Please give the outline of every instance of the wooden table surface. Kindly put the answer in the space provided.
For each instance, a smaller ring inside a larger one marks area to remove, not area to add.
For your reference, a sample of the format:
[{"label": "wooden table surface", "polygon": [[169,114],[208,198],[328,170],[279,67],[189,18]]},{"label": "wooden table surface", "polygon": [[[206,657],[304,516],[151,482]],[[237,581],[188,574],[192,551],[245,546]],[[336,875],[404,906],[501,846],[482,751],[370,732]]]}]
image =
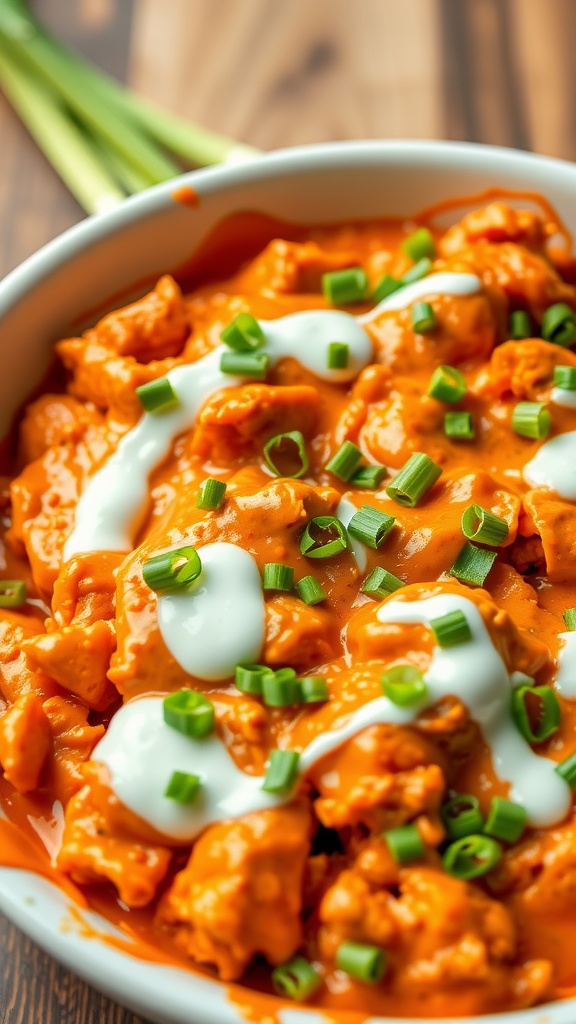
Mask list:
[{"label": "wooden table surface", "polygon": [[[390,137],[448,138],[501,144],[576,160],[575,66],[576,3],[571,0],[105,0],[33,0],[32,6],[60,35],[105,68],[174,110],[261,149],[324,140]],[[80,219],[81,213],[0,95],[0,277],[52,237]],[[139,1019],[96,993],[56,964],[0,917],[0,1023],[14,1024],[139,1024]]]}]

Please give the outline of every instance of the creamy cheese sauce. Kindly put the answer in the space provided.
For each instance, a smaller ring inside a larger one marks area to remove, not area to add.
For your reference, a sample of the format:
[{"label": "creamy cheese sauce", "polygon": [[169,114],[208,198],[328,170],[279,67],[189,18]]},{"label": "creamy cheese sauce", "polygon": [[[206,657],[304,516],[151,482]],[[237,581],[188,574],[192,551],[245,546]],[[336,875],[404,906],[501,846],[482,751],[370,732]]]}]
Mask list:
[{"label": "creamy cheese sauce", "polygon": [[527,463],[523,471],[524,480],[531,486],[535,488],[546,488],[555,492],[564,499],[576,501],[576,431],[571,431],[552,438],[544,443],[538,450],[532,460]]}]

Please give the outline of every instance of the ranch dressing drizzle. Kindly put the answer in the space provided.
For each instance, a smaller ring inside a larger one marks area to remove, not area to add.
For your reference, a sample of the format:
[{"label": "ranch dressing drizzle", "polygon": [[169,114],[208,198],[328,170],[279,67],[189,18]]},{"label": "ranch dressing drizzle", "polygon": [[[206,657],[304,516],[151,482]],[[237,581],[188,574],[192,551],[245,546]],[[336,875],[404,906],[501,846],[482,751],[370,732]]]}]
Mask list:
[{"label": "ranch dressing drizzle", "polygon": [[[194,363],[176,368],[166,374],[181,404],[174,409],[158,414],[144,413],[135,427],[122,437],[117,448],[101,469],[90,478],[76,508],[75,527],[64,546],[64,560],[82,552],[97,550],[129,551],[132,547],[132,539],[143,519],[148,505],[148,477],[169,453],[175,439],[194,425],[199,410],[208,397],[219,390],[240,384],[242,379],[221,373],[219,365],[224,346],[220,346]],[[362,325],[385,311],[406,308],[423,295],[465,295],[481,290],[481,280],[470,274],[440,273],[410,284],[382,301],[370,312],[357,318],[338,310],[313,310],[294,313],[271,321],[259,321],[266,338],[263,350],[269,354],[271,366],[291,355],[318,378],[335,383],[345,383],[354,379],[373,359],[372,343]],[[342,369],[328,369],[328,345],[335,340],[349,345],[349,365]]]},{"label": "ranch dressing drizzle", "polygon": [[560,497],[572,501],[576,501],[576,431],[571,431],[557,436],[544,443],[538,450],[535,455],[525,466],[523,472],[524,479],[532,488],[546,488],[556,492]]},{"label": "ranch dressing drizzle", "polygon": [[556,689],[565,699],[576,699],[576,631],[559,632],[558,637],[563,643],[558,655],[558,669],[554,680]]},{"label": "ranch dressing drizzle", "polygon": [[[526,807],[531,825],[544,828],[563,819],[572,801],[569,786],[554,772],[554,762],[535,754],[515,727],[510,716],[510,678],[503,661],[494,646],[478,609],[470,600],[449,593],[414,602],[389,601],[376,612],[381,622],[428,622],[457,609],[465,614],[473,635],[470,641],[452,648],[436,648],[426,678],[428,689],[427,698],[414,708],[400,708],[384,696],[368,702],[347,716],[342,725],[317,735],[301,753],[299,767],[301,775],[306,775],[313,765],[364,729],[380,723],[407,724],[414,720],[420,711],[447,695],[456,695],[465,703],[491,749],[494,769],[499,778],[510,783],[510,798]],[[107,733],[94,750],[92,757],[108,766],[114,791],[123,803],[164,834],[180,841],[190,841],[209,824],[288,801],[271,797],[261,789],[262,779],[248,776],[235,767],[224,744],[214,737],[198,741],[182,737],[162,721],[162,697],[134,699],[115,714]],[[162,795],[173,770],[181,770],[200,775],[205,783],[199,800],[188,807],[174,806]]]},{"label": "ranch dressing drizzle", "polygon": [[576,409],[576,390],[554,387],[550,393],[550,399],[554,404],[568,408]]},{"label": "ranch dressing drizzle", "polygon": [[[362,542],[350,534],[348,534],[348,542],[351,553],[357,564],[360,572],[364,572],[367,565],[367,548]],[[342,523],[347,528],[350,521],[358,509],[351,501],[343,497],[340,501],[336,509],[335,515]]]}]

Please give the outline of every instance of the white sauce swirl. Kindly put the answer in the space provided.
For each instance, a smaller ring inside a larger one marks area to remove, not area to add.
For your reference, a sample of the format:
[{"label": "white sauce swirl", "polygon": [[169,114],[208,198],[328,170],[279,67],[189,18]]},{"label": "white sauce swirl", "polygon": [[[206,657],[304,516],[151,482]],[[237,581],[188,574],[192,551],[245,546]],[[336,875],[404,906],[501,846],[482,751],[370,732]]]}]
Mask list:
[{"label": "white sauce swirl", "polygon": [[476,275],[465,273],[439,272],[425,277],[394,292],[383,300],[371,310],[357,318],[359,323],[369,323],[382,313],[402,310],[417,301],[423,298],[436,295],[455,296],[466,296],[478,293],[482,288],[482,282]]},{"label": "white sauce swirl", "polygon": [[558,667],[554,682],[556,690],[565,698],[570,699],[576,699],[576,631],[559,632],[558,637],[562,642],[562,646],[559,652],[558,659]]},{"label": "white sauce swirl", "polygon": [[576,409],[576,390],[557,387],[553,387],[550,394],[550,399],[554,404],[568,408]]},{"label": "white sauce swirl", "polygon": [[[351,534],[348,533],[348,542],[351,553],[357,564],[360,572],[364,572],[367,565],[367,549],[365,545]],[[344,497],[342,497],[336,509],[335,515],[342,523],[347,528],[351,519],[359,509],[350,501]]]},{"label": "white sauce swirl", "polygon": [[557,493],[560,497],[572,501],[576,501],[576,431],[571,431],[557,436],[544,443],[538,450],[533,458],[525,466],[523,472],[524,479],[532,488],[547,488]]}]

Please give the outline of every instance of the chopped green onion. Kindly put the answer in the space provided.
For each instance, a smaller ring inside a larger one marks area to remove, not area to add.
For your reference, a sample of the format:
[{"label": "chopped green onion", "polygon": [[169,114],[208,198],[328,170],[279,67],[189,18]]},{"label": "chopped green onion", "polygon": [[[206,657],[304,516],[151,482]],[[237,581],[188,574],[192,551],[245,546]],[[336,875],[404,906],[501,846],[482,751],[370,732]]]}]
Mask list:
[{"label": "chopped green onion", "polygon": [[424,453],[414,453],[407,462],[400,470],[386,489],[387,495],[398,503],[406,507],[415,507],[431,488],[441,475],[442,471],[438,465]]},{"label": "chopped green onion", "polygon": [[422,672],[414,666],[407,664],[394,666],[381,674],[381,683],[384,694],[391,702],[398,706],[407,707],[420,703],[427,696],[427,686]]},{"label": "chopped green onion", "polygon": [[497,551],[488,551],[467,541],[449,570],[449,574],[453,576],[461,582],[473,586],[482,587],[497,557]]},{"label": "chopped green onion", "polygon": [[353,474],[349,481],[353,487],[360,489],[377,489],[387,474],[387,469],[382,466],[367,465],[359,467]]},{"label": "chopped green onion", "polygon": [[456,368],[449,365],[440,365],[434,371],[431,378],[428,389],[428,395],[444,402],[453,403],[460,401],[465,394],[467,389],[466,380],[460,371]]},{"label": "chopped green onion", "polygon": [[[263,453],[266,463],[274,475],[295,478],[300,478],[305,475],[309,467],[309,462],[306,450],[304,437],[300,431],[291,431],[273,436],[264,446]],[[282,465],[278,466],[277,459],[282,459]],[[292,472],[287,471],[292,468]]]},{"label": "chopped green onion", "polygon": [[357,468],[362,458],[362,454],[359,448],[350,441],[346,440],[328,462],[325,468],[344,482],[348,482]]},{"label": "chopped green onion", "polygon": [[292,591],[294,571],[292,567],[282,563],[265,563],[263,571],[263,590]]},{"label": "chopped green onion", "polygon": [[415,265],[402,275],[401,280],[403,284],[413,283],[418,280],[426,276],[432,268],[432,260],[426,257],[423,257],[414,264]]},{"label": "chopped green onion", "polygon": [[329,698],[329,693],[327,681],[325,677],[318,675],[302,677],[297,681],[299,682],[301,699],[303,703],[318,703],[327,701]]},{"label": "chopped green onion", "polygon": [[564,347],[570,346],[576,339],[576,315],[572,308],[566,303],[555,303],[544,312],[542,319],[542,336],[546,340]]},{"label": "chopped green onion", "polygon": [[510,313],[509,326],[509,334],[511,339],[516,340],[522,340],[530,337],[532,333],[530,316],[525,310],[517,310]]},{"label": "chopped green onion", "polygon": [[[309,558],[320,559],[332,557],[344,551],[348,545],[346,530],[343,524],[335,516],[317,516],[310,520],[300,540],[300,551]],[[321,537],[313,536],[315,532],[327,535],[329,539],[322,543]]]},{"label": "chopped green onion", "polygon": [[436,254],[436,246],[431,232],[426,227],[422,227],[415,230],[412,234],[402,241],[401,246],[403,250],[412,260],[417,261],[424,257],[434,257]]},{"label": "chopped green onion", "polygon": [[387,956],[384,950],[375,946],[349,941],[344,941],[338,947],[335,958],[336,967],[356,979],[368,984],[376,984],[383,978],[387,967]]},{"label": "chopped green onion", "polygon": [[142,573],[144,581],[149,588],[155,591],[176,590],[185,588],[198,579],[202,571],[202,566],[200,558],[195,548],[190,545],[164,552],[151,558],[143,564]]},{"label": "chopped green onion", "polygon": [[204,510],[216,510],[220,508],[222,504],[226,490],[226,483],[213,478],[209,478],[201,483],[196,503],[196,507]]},{"label": "chopped green onion", "polygon": [[[513,690],[511,702],[511,713],[518,730],[529,742],[536,743],[543,742],[556,732],[559,726],[561,714],[559,701],[553,689],[548,685],[537,686],[524,685]],[[533,708],[534,716],[530,714],[529,707]],[[536,716],[536,725],[531,724]]]},{"label": "chopped green onion", "polygon": [[349,361],[349,344],[341,342],[331,342],[328,346],[328,352],[327,365],[328,369],[347,369]]},{"label": "chopped green onion", "polygon": [[564,623],[569,631],[576,630],[576,608],[569,608],[564,611],[563,615]]},{"label": "chopped green onion", "polygon": [[275,749],[271,753],[262,788],[266,792],[281,794],[290,791],[294,784],[298,775],[298,766],[300,754],[294,751]]},{"label": "chopped green onion", "polygon": [[155,413],[163,412],[178,405],[179,401],[170,381],[167,377],[161,377],[140,386],[135,389],[142,406],[146,412]]},{"label": "chopped green onion", "polygon": [[318,988],[321,983],[321,978],[310,963],[302,957],[295,957],[286,963],[276,967],[272,971],[271,976],[274,989],[277,995],[297,1001],[302,1002],[309,998]]},{"label": "chopped green onion", "polygon": [[0,580],[0,608],[16,608],[24,605],[27,598],[27,588],[25,582],[20,580]]},{"label": "chopped green onion", "polygon": [[180,771],[174,771],[170,779],[164,794],[166,798],[173,800],[181,804],[190,804],[197,794],[201,785],[201,780],[199,776]]},{"label": "chopped green onion", "polygon": [[365,298],[368,288],[368,279],[366,273],[362,267],[358,266],[337,271],[325,273],[322,277],[322,289],[327,303],[332,306],[349,304],[361,301]]},{"label": "chopped green onion", "polygon": [[492,798],[488,817],[484,826],[485,834],[509,843],[515,843],[521,836],[526,826],[527,820],[527,812],[523,806],[498,796]]},{"label": "chopped green onion", "polygon": [[383,599],[405,585],[403,581],[387,570],[381,567],[376,567],[371,571],[362,585],[361,591],[375,598]]},{"label": "chopped green onion", "polygon": [[554,370],[553,382],[555,386],[567,390],[576,390],[576,367],[564,365],[557,365]]},{"label": "chopped green onion", "polygon": [[463,612],[457,609],[444,615],[431,620],[429,624],[439,645],[445,649],[470,640],[472,635],[469,624]]},{"label": "chopped green onion", "polygon": [[203,695],[193,690],[187,689],[182,689],[171,694],[163,700],[163,717],[166,724],[187,736],[196,739],[202,738],[210,734],[214,729],[215,717],[214,708],[211,702]]},{"label": "chopped green onion", "polygon": [[260,380],[265,380],[267,373],[269,361],[269,357],[267,353],[255,352],[244,352],[226,351],[221,355],[220,364],[220,369],[222,373],[241,377],[245,377]]},{"label": "chopped green onion", "polygon": [[555,770],[558,775],[566,781],[571,788],[576,788],[576,753],[575,753],[556,765]]},{"label": "chopped green onion", "polygon": [[487,835],[468,835],[454,842],[446,850],[442,858],[444,867],[448,873],[459,879],[468,880],[479,877],[489,872],[501,859],[502,851],[498,842]]},{"label": "chopped green onion", "polygon": [[315,605],[326,599],[327,595],[323,588],[313,576],[309,575],[300,580],[297,584],[298,593],[301,599],[309,606]]},{"label": "chopped green onion", "polygon": [[300,687],[294,669],[284,668],[278,670],[272,674],[264,676],[262,680],[262,692],[264,703],[271,707],[287,707],[298,703],[300,698]]},{"label": "chopped green onion", "polygon": [[238,664],[235,670],[235,685],[241,692],[256,696],[262,695],[264,677],[274,675],[274,671],[265,665],[253,664],[242,665]]},{"label": "chopped green onion", "polygon": [[484,820],[479,807],[479,801],[475,796],[468,794],[460,794],[443,805],[440,810],[441,816],[448,838],[454,840],[483,831]]},{"label": "chopped green onion", "polygon": [[236,316],[234,320],[223,329],[220,335],[221,340],[231,349],[239,353],[253,353],[264,344],[265,340],[264,332],[256,319],[250,313],[242,312]]},{"label": "chopped green onion", "polygon": [[404,282],[388,274],[386,274],[374,288],[371,298],[376,304],[378,304],[390,295],[404,287]]},{"label": "chopped green onion", "polygon": [[413,330],[418,333],[426,333],[435,329],[437,325],[436,317],[433,308],[429,302],[418,301],[411,308],[411,317]]},{"label": "chopped green onion", "polygon": [[417,826],[412,823],[387,830],[383,836],[396,862],[402,864],[407,864],[422,859],[427,851]]},{"label": "chopped green onion", "polygon": [[350,534],[372,549],[378,549],[382,544],[396,522],[396,518],[364,504],[350,519],[347,529]]},{"label": "chopped green onion", "polygon": [[512,413],[511,425],[514,432],[518,435],[532,439],[542,439],[549,434],[551,427],[551,416],[545,404],[540,402],[531,402],[525,401],[516,404]]},{"label": "chopped green onion", "polygon": [[473,422],[471,413],[464,411],[452,411],[445,413],[444,419],[444,431],[446,436],[453,440],[469,440],[473,439],[475,435]]},{"label": "chopped green onion", "polygon": [[473,540],[479,543],[497,547],[501,545],[508,535],[508,524],[488,510],[477,504],[472,504],[463,512],[461,523],[464,536],[469,540]]}]

